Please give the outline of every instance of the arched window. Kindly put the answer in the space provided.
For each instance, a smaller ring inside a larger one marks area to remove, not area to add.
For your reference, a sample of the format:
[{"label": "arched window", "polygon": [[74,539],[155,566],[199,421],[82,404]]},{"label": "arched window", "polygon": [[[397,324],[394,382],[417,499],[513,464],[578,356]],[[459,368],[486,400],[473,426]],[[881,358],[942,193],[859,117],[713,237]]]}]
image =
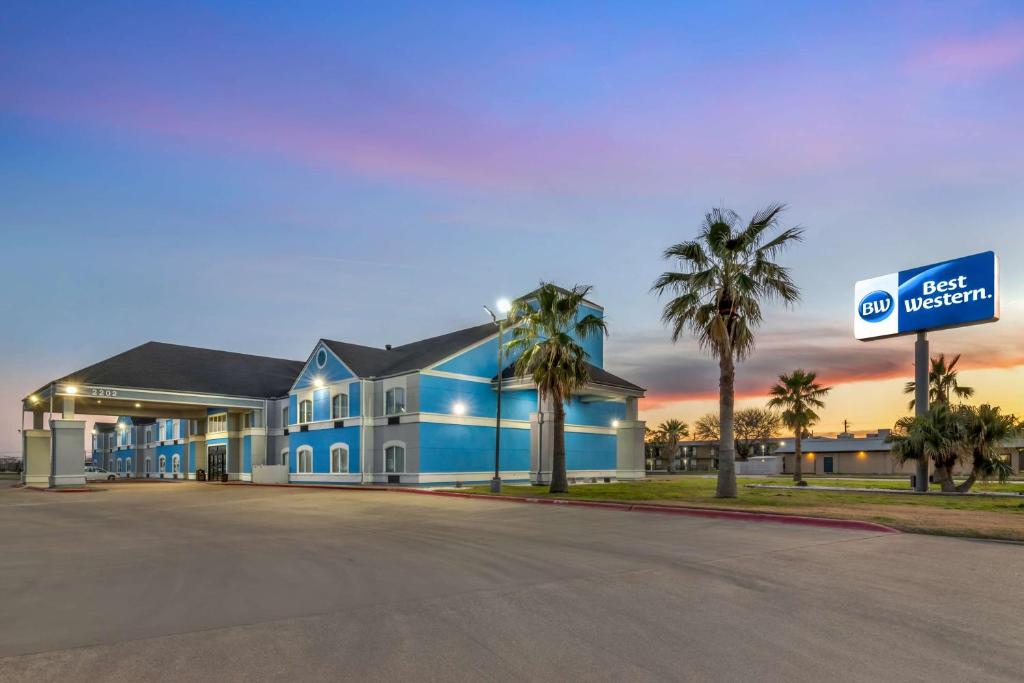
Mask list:
[{"label": "arched window", "polygon": [[175,453],[172,457],[172,473],[180,473],[180,455]]},{"label": "arched window", "polygon": [[313,405],[311,400],[306,399],[299,402],[298,407],[298,421],[300,424],[307,423],[312,421],[312,409]]},{"label": "arched window", "polygon": [[124,459],[118,459],[117,464],[117,470],[120,474],[125,472],[125,463]]},{"label": "arched window", "polygon": [[296,471],[299,473],[312,473],[312,460],[313,452],[311,447],[307,446],[300,446],[296,452]]},{"label": "arched window", "polygon": [[394,387],[385,391],[385,414],[391,415],[405,412],[406,408],[405,399],[405,389],[402,387]]},{"label": "arched window", "polygon": [[150,457],[146,457],[144,461],[144,469],[146,473],[152,473],[152,460]]},{"label": "arched window", "polygon": [[349,400],[347,394],[339,393],[334,396],[332,400],[332,419],[338,420],[349,416]]},{"label": "arched window", "polygon": [[160,455],[158,462],[158,471],[163,474],[166,470],[166,455]]},{"label": "arched window", "polygon": [[405,444],[402,442],[394,441],[384,443],[384,469],[386,473],[401,473],[405,472]]},{"label": "arched window", "polygon": [[331,467],[331,473],[349,473],[349,448],[347,444],[341,443],[336,443],[330,447]]},{"label": "arched window", "polygon": [[277,464],[283,465],[287,467],[289,463],[289,450],[286,448],[282,449],[279,455],[279,463]]}]

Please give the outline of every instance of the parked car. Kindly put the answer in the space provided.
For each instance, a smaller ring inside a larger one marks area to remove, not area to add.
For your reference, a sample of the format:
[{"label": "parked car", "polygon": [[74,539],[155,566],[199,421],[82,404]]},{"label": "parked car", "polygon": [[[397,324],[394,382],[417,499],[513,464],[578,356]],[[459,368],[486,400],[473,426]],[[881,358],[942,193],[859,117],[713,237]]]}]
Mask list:
[{"label": "parked car", "polygon": [[91,465],[85,465],[85,475],[86,481],[108,480],[112,480],[116,479],[116,475],[100,467]]}]

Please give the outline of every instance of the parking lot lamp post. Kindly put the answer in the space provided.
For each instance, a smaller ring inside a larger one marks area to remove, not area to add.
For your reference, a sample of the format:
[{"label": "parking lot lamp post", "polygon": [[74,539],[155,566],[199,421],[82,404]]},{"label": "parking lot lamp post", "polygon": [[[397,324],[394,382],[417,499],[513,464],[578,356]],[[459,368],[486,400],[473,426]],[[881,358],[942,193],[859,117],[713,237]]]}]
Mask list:
[{"label": "parking lot lamp post", "polygon": [[[488,307],[484,306],[485,311],[491,316],[493,322],[498,326],[497,377],[496,420],[494,460],[494,476],[490,483],[490,493],[501,493],[500,462],[500,439],[501,421],[502,377],[504,361],[503,336],[505,317],[511,306],[510,302],[506,299],[499,299],[496,304],[497,314]],[[499,319],[498,314],[504,316]]]}]

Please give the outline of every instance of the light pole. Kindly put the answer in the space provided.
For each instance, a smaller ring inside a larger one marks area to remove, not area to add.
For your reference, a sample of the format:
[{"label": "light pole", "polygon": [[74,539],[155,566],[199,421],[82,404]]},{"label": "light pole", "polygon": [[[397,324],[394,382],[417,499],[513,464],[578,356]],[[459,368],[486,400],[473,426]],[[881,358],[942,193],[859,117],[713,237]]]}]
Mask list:
[{"label": "light pole", "polygon": [[[500,439],[501,419],[502,377],[504,360],[503,345],[503,331],[506,317],[499,319],[497,314],[485,305],[484,310],[491,316],[492,320],[498,327],[497,395],[496,406],[496,420],[494,462],[494,476],[491,481],[490,486],[491,493],[501,493],[500,462]],[[510,301],[503,298],[496,301],[496,309],[499,315],[505,316],[511,307]]]}]

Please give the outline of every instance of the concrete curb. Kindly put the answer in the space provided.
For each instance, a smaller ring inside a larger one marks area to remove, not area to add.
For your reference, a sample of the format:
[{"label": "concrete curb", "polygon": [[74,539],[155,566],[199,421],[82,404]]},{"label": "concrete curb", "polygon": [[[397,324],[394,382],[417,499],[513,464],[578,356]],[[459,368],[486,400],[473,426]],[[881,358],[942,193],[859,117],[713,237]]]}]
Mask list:
[{"label": "concrete curb", "polygon": [[897,529],[880,524],[861,520],[849,520],[722,509],[675,506],[650,503],[628,503],[487,495],[446,490],[434,490],[403,487],[373,487],[342,485],[256,484],[248,482],[231,482],[240,485],[281,487],[295,489],[311,489],[390,492],[486,500],[503,502],[558,505],[563,506],[597,508],[611,510],[694,516],[700,517],[823,527],[883,533],[902,533]]},{"label": "concrete curb", "polygon": [[93,492],[93,489],[81,487],[53,488],[43,488],[31,486],[23,486],[24,490],[46,493],[89,493]]}]

